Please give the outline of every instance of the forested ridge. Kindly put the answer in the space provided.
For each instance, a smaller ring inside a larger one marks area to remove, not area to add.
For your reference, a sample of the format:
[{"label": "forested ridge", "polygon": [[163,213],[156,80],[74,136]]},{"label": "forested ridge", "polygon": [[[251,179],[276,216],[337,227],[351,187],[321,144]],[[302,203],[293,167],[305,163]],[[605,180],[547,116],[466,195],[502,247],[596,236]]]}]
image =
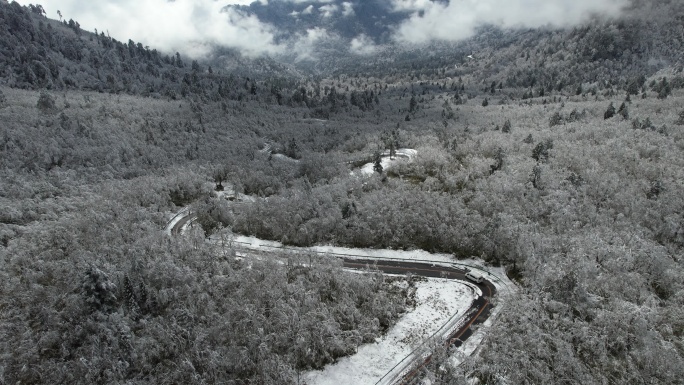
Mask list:
[{"label": "forested ridge", "polygon": [[609,87],[640,93],[642,84],[639,79],[666,67],[681,68],[683,60],[682,15],[684,11],[684,4],[667,0],[632,1],[620,17],[605,19],[598,18],[589,23],[566,29],[504,29],[488,25],[481,26],[473,38],[457,42],[436,42],[427,47],[387,47],[381,54],[360,62],[352,57],[324,57],[318,67],[328,68],[336,77],[355,76],[376,78],[380,83],[386,81],[402,88],[411,83],[458,91],[452,81],[459,78],[464,82],[457,85],[469,93],[494,90],[517,99],[531,95],[542,96],[560,92],[566,94],[592,92]]},{"label": "forested ridge", "polygon": [[[411,307],[412,278],[388,279],[377,273],[350,274],[334,260],[273,254],[273,260],[240,259],[232,249],[205,242],[206,237],[240,233],[299,246],[322,244],[370,248],[417,249],[453,254],[455,260],[475,256],[494,266],[502,265],[520,287],[486,335],[477,354],[453,368],[442,351],[422,373],[435,383],[460,384],[476,377],[482,384],[617,384],[630,383],[679,384],[684,376],[684,185],[684,97],[681,50],[681,3],[636,1],[626,16],[562,31],[519,31],[494,44],[490,30],[444,52],[444,60],[406,56],[381,71],[372,57],[355,69],[303,77],[282,68],[272,73],[268,58],[245,70],[228,71],[211,62],[195,61],[81,30],[76,21],[47,20],[39,7],[0,3],[0,292],[0,383],[170,383],[295,384],[301,371],[320,368],[374,340]],[[171,214],[187,204],[198,214],[199,227],[182,237],[169,238],[161,231]],[[362,177],[357,168],[399,148],[414,148],[418,155]],[[253,197],[255,203],[235,205],[215,195],[218,184]],[[474,61],[462,57],[477,45]]]},{"label": "forested ridge", "polygon": [[[267,59],[244,60],[236,53],[224,52],[240,64],[229,73],[222,69],[213,70],[210,66],[200,66],[197,61],[183,58],[179,52],[163,53],[130,39],[126,42],[116,40],[103,31],[86,31],[73,19],[58,21],[47,18],[41,5],[22,7],[16,1],[9,4],[3,3],[0,9],[0,19],[4,27],[0,31],[0,60],[3,64],[2,78],[8,86],[28,89],[79,90],[94,90],[100,92],[139,94],[145,96],[178,98],[190,94],[198,94],[205,97],[238,99],[254,93],[248,77],[260,74],[265,78],[265,74],[273,78],[272,84],[277,85],[280,73],[289,73],[287,68]],[[215,60],[226,60],[218,56]]]}]

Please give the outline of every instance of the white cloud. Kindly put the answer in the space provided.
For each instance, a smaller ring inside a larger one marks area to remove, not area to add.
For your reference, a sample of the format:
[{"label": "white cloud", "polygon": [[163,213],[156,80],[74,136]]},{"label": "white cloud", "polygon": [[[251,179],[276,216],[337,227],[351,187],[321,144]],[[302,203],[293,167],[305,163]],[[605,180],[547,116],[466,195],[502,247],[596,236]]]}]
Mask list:
[{"label": "white cloud", "polygon": [[327,4],[329,5],[325,5],[318,8],[319,12],[321,12],[323,17],[325,18],[333,16],[334,13],[338,10],[338,6],[337,5]]},{"label": "white cloud", "polygon": [[334,1],[335,0],[280,0],[283,1],[294,3],[296,4],[307,3],[330,3]]},{"label": "white cloud", "polygon": [[[58,9],[67,20],[71,18],[79,22],[83,29],[109,32],[112,37],[124,42],[130,39],[160,50],[172,53],[178,51],[187,56],[200,57],[210,54],[214,46],[233,47],[250,56],[279,53],[283,49],[274,43],[275,31],[271,25],[260,22],[256,16],[244,15],[231,8],[223,9],[227,2],[208,0],[103,0],[93,1],[71,0],[51,0],[44,7],[49,17],[56,18]],[[231,4],[251,4],[253,0],[230,0]],[[24,5],[31,1],[21,0]],[[268,0],[261,0],[262,4]]]},{"label": "white cloud", "polygon": [[316,45],[321,42],[331,38],[327,30],[323,28],[315,27],[317,28],[308,29],[306,34],[297,36],[289,50],[295,54],[295,61],[312,60],[318,60],[314,55]]},{"label": "white cloud", "polygon": [[428,6],[432,5],[432,0],[392,0],[393,9],[397,11],[416,11],[423,10]]},{"label": "white cloud", "polygon": [[379,47],[365,34],[361,34],[351,40],[350,47],[350,52],[359,55],[371,55],[377,52]]},{"label": "white cloud", "polygon": [[[74,18],[85,29],[109,32],[111,36],[121,41],[133,40],[168,53],[180,52],[185,56],[198,58],[210,54],[215,46],[233,47],[248,55],[288,53],[294,43],[298,57],[307,58],[312,54],[305,54],[303,47],[313,47],[313,41],[321,32],[308,32],[279,45],[275,43],[278,32],[272,25],[260,21],[257,17],[243,14],[231,8],[223,8],[228,4],[248,5],[256,0],[49,0],[44,7],[49,17],[56,18],[58,9],[66,19]],[[419,43],[434,40],[457,40],[471,36],[476,28],[483,24],[493,24],[504,27],[569,26],[585,20],[593,13],[616,14],[630,0],[452,0],[448,3],[428,0],[387,0],[395,10],[413,12],[410,18],[396,28],[393,35],[397,41]],[[349,0],[336,5],[332,0],[273,0],[303,4],[301,15],[311,14],[317,9],[325,19],[339,12],[346,17],[354,14],[353,1]],[[366,54],[378,49],[368,37],[361,35],[351,41],[350,52]],[[19,0],[25,6],[32,0]],[[268,4],[268,0],[257,0],[262,4]]]},{"label": "white cloud", "polygon": [[400,25],[396,31],[395,38],[401,42],[421,43],[433,40],[460,40],[471,36],[476,28],[484,24],[491,24],[503,27],[520,27],[533,28],[546,26],[563,27],[579,24],[594,14],[617,15],[629,0],[452,0],[448,3],[433,2],[429,0],[392,0],[394,10],[416,11],[407,21]]},{"label": "white cloud", "polygon": [[305,15],[312,14],[314,8],[313,5],[309,5],[309,6],[305,8],[302,12],[302,14],[307,14]]},{"label": "white cloud", "polygon": [[354,11],[353,4],[350,2],[343,2],[342,5],[343,9],[342,10],[342,14],[344,17],[348,17],[349,16],[354,15]]}]

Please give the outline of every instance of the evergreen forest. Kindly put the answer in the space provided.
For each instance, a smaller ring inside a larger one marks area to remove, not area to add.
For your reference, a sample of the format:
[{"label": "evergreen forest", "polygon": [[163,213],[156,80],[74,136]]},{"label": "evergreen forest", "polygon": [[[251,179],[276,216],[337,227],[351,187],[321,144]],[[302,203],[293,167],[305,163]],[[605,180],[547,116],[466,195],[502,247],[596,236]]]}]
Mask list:
[{"label": "evergreen forest", "polygon": [[[216,57],[194,59],[181,52],[164,52],[131,40],[121,42],[102,31],[85,31],[77,21],[47,18],[42,6],[0,1],[0,384],[299,384],[300,373],[325,367],[380,337],[412,309],[417,276],[384,276],[371,265],[361,274],[344,269],[340,260],[313,254],[274,252],[259,258],[245,258],[237,248],[208,240],[244,235],[297,247],[324,245],[374,249],[419,250],[450,255],[454,262],[473,257],[486,266],[503,268],[518,290],[501,307],[475,353],[452,366],[449,350],[438,351],[420,373],[433,384],[681,384],[684,378],[684,2],[633,0],[622,15],[566,28],[510,29],[484,25],[474,37],[455,43],[439,42],[363,57],[326,53],[315,66],[227,52],[238,65],[226,69]],[[196,227],[174,238],[163,232],[170,219],[185,206],[197,214]],[[379,159],[400,149],[415,149],[415,157],[383,167]],[[359,170],[369,162],[374,170],[366,175]]]}]

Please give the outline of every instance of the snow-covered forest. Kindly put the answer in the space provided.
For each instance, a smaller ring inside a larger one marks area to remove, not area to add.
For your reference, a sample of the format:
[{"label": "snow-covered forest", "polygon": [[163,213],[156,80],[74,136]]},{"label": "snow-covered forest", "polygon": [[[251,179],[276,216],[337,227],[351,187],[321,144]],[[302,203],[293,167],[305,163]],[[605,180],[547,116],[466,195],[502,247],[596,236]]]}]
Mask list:
[{"label": "snow-covered forest", "polygon": [[[302,372],[325,367],[384,334],[415,306],[415,277],[387,277],[369,266],[365,274],[350,273],[333,257],[273,253],[256,259],[237,257],[235,250],[205,240],[212,235],[242,234],[293,246],[333,245],[354,248],[417,250],[446,254],[455,261],[473,257],[490,267],[501,267],[519,287],[487,331],[476,353],[453,365],[450,351],[438,347],[420,375],[434,384],[623,384],[627,383],[678,384],[684,377],[684,121],[684,6],[676,1],[635,1],[623,17],[562,30],[488,30],[462,43],[432,47],[430,56],[420,56],[410,48],[386,58],[320,60],[335,65],[310,77],[273,59],[243,59],[241,70],[224,70],[214,61],[197,61],[81,29],[77,21],[46,19],[42,7],[0,2],[0,383],[150,383],[298,384]],[[184,206],[195,212],[200,230],[172,238],[162,231],[170,218]],[[411,159],[381,163],[400,149],[413,149]]]}]

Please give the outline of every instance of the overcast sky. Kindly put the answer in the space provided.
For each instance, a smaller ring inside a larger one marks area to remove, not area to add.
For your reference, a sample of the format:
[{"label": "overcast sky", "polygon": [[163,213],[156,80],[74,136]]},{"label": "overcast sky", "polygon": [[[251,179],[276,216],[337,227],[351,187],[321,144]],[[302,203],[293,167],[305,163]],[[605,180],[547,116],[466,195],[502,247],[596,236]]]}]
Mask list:
[{"label": "overcast sky", "polygon": [[[287,48],[274,43],[276,31],[273,26],[262,22],[253,16],[246,16],[232,10],[222,11],[226,4],[250,4],[253,0],[52,0],[42,2],[49,18],[58,18],[57,11],[61,11],[64,18],[77,20],[83,29],[103,31],[120,41],[134,40],[166,52],[180,51],[185,56],[200,57],[209,53],[213,45],[237,48],[247,55],[274,54],[282,52]],[[457,40],[469,37],[477,26],[486,23],[508,27],[570,26],[584,21],[592,14],[616,15],[627,0],[453,0],[447,5],[426,0],[386,0],[393,9],[412,12],[413,16],[397,28],[394,38],[398,41],[420,43],[436,40]],[[332,0],[314,0],[316,11],[329,17],[338,12],[342,15],[353,15],[353,5],[350,1],[335,7]],[[309,56],[305,50],[328,33],[323,26],[300,36],[301,42],[294,44],[304,57]],[[361,54],[372,53],[376,48],[368,36],[360,35],[350,43],[350,51]],[[304,3],[308,0],[258,0],[263,3],[281,1]],[[22,5],[41,1],[18,0]],[[302,4],[303,12],[307,4]]]},{"label": "overcast sky", "polygon": [[617,15],[628,0],[452,0],[448,5],[428,0],[392,0],[395,4],[395,8],[417,11],[411,18],[400,26],[395,36],[398,40],[419,43],[436,39],[443,40],[458,40],[470,37],[477,26],[484,24],[492,24],[504,27],[519,27],[534,28],[546,26],[563,27],[575,25],[585,21],[594,14]]}]

